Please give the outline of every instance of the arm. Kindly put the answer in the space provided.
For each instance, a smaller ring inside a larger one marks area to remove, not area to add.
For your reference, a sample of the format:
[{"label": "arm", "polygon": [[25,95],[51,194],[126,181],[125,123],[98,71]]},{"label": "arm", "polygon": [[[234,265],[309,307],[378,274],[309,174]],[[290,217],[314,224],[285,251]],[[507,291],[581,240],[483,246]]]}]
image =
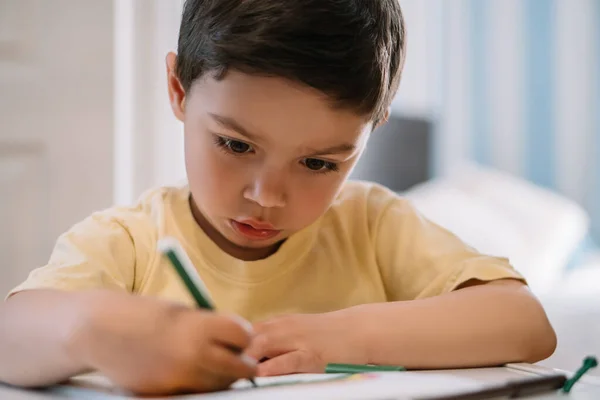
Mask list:
[{"label": "arm", "polygon": [[556,336],[539,302],[521,282],[509,280],[501,280],[467,287],[439,296],[421,300],[364,305],[340,311],[346,315],[349,332],[355,331],[355,338],[362,346],[369,363],[380,364],[396,364],[415,369],[455,368],[499,365],[510,362],[535,362],[551,356],[556,346]]},{"label": "arm", "polygon": [[86,370],[86,366],[72,357],[69,351],[70,345],[79,324],[84,319],[82,314],[86,307],[81,294],[47,290],[31,290],[14,295],[0,306],[0,355],[0,381],[19,386],[40,386],[58,382]]},{"label": "arm", "polygon": [[0,381],[19,386],[33,387],[54,384],[79,373],[91,370],[98,371],[116,385],[139,394],[163,395],[184,391],[207,391],[225,388],[237,379],[254,375],[255,364],[229,349],[246,349],[252,337],[238,320],[215,312],[204,312],[151,297],[135,295],[136,277],[144,277],[145,269],[151,267],[156,243],[156,232],[151,220],[133,209],[115,209],[95,214],[75,226],[60,237],[47,265],[33,271],[27,280],[10,293],[16,293],[0,306]]},{"label": "arm", "polygon": [[401,360],[411,368],[454,367],[496,365],[516,361],[537,361],[550,355],[556,347],[556,338],[541,305],[524,284],[525,280],[510,264],[507,258],[489,256],[480,253],[463,242],[454,234],[424,217],[408,202],[395,199],[380,217],[373,237],[379,265],[390,303],[365,308],[366,313],[356,309],[371,325],[376,323],[374,315],[387,322],[382,330],[373,332],[374,338],[381,346],[373,351],[372,357],[384,363],[387,358],[402,355]]},{"label": "arm", "polygon": [[256,335],[248,354],[256,359],[269,359],[259,365],[258,375],[276,375],[300,372],[323,372],[327,363],[399,365],[412,369],[433,369],[495,366],[510,362],[534,362],[549,356],[555,349],[556,337],[539,302],[520,281],[500,280],[484,284],[474,281],[467,282],[456,291],[425,299],[361,305],[323,314],[301,314],[277,317],[255,324]]},{"label": "arm", "polygon": [[75,225],[59,237],[47,265],[33,271],[28,279],[11,292],[6,302],[0,304],[0,358],[0,381],[22,386],[36,386],[55,383],[85,370],[85,365],[71,357],[69,349],[74,336],[85,320],[91,317],[92,299],[96,296],[90,296],[86,293],[101,288],[122,292],[129,291],[134,284],[133,280],[136,257],[132,234],[121,221],[109,212],[96,213]]},{"label": "arm", "polygon": [[98,290],[82,292],[62,292],[50,290],[30,290],[15,295],[0,307],[0,355],[0,381],[19,386],[33,387],[54,384],[77,374],[90,370],[97,370],[118,386],[140,394],[161,395],[187,391],[207,391],[226,388],[237,379],[254,376],[255,363],[229,350],[233,348],[247,348],[252,336],[238,319],[216,313],[200,311],[155,299],[107,290]]}]

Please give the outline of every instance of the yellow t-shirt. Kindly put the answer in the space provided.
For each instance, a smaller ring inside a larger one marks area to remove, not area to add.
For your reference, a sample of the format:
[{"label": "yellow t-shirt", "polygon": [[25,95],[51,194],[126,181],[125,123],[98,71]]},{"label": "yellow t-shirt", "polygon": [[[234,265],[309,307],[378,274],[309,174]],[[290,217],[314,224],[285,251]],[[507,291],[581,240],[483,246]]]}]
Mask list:
[{"label": "yellow t-shirt", "polygon": [[252,321],[283,313],[320,313],[367,303],[411,300],[434,296],[451,291],[470,279],[486,281],[504,278],[524,279],[510,265],[506,259],[484,256],[462,243],[457,237],[419,215],[408,201],[379,185],[362,182],[347,182],[327,212],[312,225],[293,235],[271,256],[262,260],[249,262],[239,260],[222,251],[195,222],[190,210],[188,187],[162,188],[148,192],[131,208],[114,208],[95,213],[59,237],[48,264],[33,271],[27,280],[8,294],[28,289],[47,288],[70,290],[106,288],[159,297],[193,306],[193,300],[168,262],[157,250],[157,241],[166,235],[178,238],[209,290],[219,310],[236,313]]}]

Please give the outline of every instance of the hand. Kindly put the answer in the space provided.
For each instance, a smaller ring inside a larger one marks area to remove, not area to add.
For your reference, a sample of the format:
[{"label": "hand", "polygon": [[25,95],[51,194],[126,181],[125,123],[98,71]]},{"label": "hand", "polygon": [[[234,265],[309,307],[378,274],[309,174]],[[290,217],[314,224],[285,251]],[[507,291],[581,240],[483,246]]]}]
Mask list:
[{"label": "hand", "polygon": [[[74,342],[72,355],[82,358],[86,365],[108,377],[116,385],[139,394],[158,395],[192,391],[203,392],[224,389],[240,378],[248,378],[255,375],[257,363],[239,353],[251,343],[250,324],[238,318],[221,315],[217,313],[195,310],[153,299],[124,294],[102,293],[91,296],[89,319],[85,318]],[[240,349],[236,353],[232,348]]]},{"label": "hand", "polygon": [[258,367],[258,376],[270,376],[297,373],[323,373],[327,363],[367,363],[366,351],[359,341],[360,333],[356,334],[360,325],[354,324],[351,309],[341,311],[323,314],[298,314],[278,317],[254,324],[255,337],[247,351],[247,355],[257,360],[269,359],[260,363]]}]

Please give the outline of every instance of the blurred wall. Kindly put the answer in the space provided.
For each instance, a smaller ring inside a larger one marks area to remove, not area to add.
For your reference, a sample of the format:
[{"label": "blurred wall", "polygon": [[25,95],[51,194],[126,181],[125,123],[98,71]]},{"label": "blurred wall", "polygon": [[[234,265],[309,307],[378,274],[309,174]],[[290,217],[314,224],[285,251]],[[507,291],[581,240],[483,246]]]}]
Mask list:
[{"label": "blurred wall", "polygon": [[45,264],[58,235],[93,211],[110,206],[113,196],[113,61],[113,3],[94,0],[0,0],[0,255],[0,300],[9,289],[24,279],[32,268]]},{"label": "blurred wall", "polygon": [[115,93],[114,100],[115,114],[114,123],[115,153],[114,202],[118,204],[129,204],[137,199],[141,193],[152,187],[176,183],[185,178],[183,155],[183,126],[172,114],[168,98],[165,57],[169,51],[176,51],[183,0],[114,0],[115,47],[114,80]]}]

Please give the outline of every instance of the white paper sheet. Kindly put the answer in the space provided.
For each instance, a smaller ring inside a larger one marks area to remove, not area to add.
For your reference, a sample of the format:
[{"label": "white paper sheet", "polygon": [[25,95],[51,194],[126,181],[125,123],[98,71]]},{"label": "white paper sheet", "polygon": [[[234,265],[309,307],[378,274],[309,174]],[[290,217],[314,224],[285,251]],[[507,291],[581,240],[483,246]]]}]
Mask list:
[{"label": "white paper sheet", "polygon": [[[322,399],[333,400],[338,399],[351,400],[392,398],[397,399],[410,399],[463,392],[480,389],[485,387],[484,383],[471,379],[440,373],[400,372],[386,372],[379,373],[355,375],[333,374],[301,374],[285,376],[264,378],[257,378],[258,388],[253,388],[248,381],[237,381],[230,390],[215,393],[162,397],[161,400],[240,400],[273,399],[299,400],[311,399],[318,400]],[[88,395],[95,399],[102,399],[96,379],[95,390],[85,389],[85,384],[80,384],[79,388],[69,387],[62,387],[59,393],[71,397],[82,398]],[[114,392],[104,392],[105,399],[124,398],[133,398]]]}]

